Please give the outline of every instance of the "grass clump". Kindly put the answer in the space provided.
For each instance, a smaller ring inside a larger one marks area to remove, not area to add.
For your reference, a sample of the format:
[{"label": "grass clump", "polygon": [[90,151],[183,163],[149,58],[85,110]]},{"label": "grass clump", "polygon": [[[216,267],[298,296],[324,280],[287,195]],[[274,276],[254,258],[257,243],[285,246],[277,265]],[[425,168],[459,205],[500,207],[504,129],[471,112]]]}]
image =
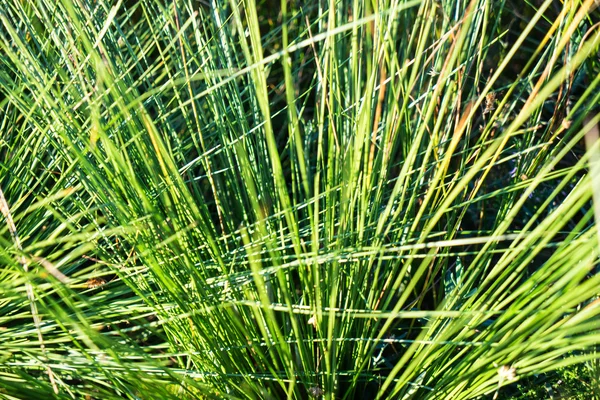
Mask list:
[{"label": "grass clump", "polygon": [[540,1],[518,6],[508,1],[420,1],[220,2],[172,1],[0,0],[1,205],[5,223],[0,228],[0,395],[9,398],[190,398],[461,399],[497,397],[505,385],[597,358],[600,277],[597,273],[599,234],[598,125],[600,32],[595,1]]}]

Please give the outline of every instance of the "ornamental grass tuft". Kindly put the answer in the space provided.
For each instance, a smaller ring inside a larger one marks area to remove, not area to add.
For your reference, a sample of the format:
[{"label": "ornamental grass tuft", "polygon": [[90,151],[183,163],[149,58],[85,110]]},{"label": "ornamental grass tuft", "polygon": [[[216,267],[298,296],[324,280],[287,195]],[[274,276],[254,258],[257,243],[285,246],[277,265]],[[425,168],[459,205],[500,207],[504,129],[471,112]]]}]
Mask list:
[{"label": "ornamental grass tuft", "polygon": [[519,382],[597,360],[600,341],[600,132],[600,16],[597,1],[437,0],[305,1],[243,0],[0,0],[0,399],[36,399],[450,399],[507,398]]}]

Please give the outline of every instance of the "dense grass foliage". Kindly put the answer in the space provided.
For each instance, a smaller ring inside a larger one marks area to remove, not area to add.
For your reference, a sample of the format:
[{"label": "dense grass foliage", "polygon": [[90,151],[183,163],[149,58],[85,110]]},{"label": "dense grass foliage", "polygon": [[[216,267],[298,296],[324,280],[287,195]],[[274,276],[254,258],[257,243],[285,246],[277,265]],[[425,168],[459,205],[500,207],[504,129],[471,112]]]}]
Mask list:
[{"label": "dense grass foliage", "polygon": [[50,398],[437,399],[491,398],[505,393],[504,385],[598,358],[600,298],[598,263],[600,204],[600,58],[600,29],[595,0],[517,2],[481,0],[264,1],[126,0],[0,0],[0,398]]}]

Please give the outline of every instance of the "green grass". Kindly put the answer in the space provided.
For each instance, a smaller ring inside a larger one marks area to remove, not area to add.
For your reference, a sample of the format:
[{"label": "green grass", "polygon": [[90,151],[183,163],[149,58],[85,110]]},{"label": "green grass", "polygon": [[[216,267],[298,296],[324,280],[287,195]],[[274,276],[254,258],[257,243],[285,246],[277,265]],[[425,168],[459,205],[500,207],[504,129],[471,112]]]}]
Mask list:
[{"label": "green grass", "polygon": [[527,396],[539,376],[573,373],[598,360],[600,279],[598,268],[600,175],[599,171],[600,31],[595,0],[559,2],[461,1],[320,1],[316,2],[148,0],[106,2],[97,0],[0,0],[0,207],[0,398],[28,398],[461,399]]},{"label": "green grass", "polygon": [[599,398],[600,392],[599,370],[598,359],[583,363],[579,363],[566,367],[562,367],[554,371],[543,374],[538,374],[522,379],[503,390],[502,395],[498,398],[505,399],[566,399],[589,400]]}]

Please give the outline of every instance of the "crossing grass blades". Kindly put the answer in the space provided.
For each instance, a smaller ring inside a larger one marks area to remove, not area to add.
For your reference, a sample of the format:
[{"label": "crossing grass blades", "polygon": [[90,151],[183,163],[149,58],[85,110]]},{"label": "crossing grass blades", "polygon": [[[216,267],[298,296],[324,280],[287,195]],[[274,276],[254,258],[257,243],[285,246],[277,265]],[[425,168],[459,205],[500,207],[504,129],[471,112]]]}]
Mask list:
[{"label": "crossing grass blades", "polygon": [[592,0],[514,2],[510,0],[237,1],[147,0],[0,0],[0,371],[0,398],[169,399],[449,399],[506,398],[523,382],[597,360],[600,276],[598,270],[600,199],[599,129],[600,79],[598,3]]}]

